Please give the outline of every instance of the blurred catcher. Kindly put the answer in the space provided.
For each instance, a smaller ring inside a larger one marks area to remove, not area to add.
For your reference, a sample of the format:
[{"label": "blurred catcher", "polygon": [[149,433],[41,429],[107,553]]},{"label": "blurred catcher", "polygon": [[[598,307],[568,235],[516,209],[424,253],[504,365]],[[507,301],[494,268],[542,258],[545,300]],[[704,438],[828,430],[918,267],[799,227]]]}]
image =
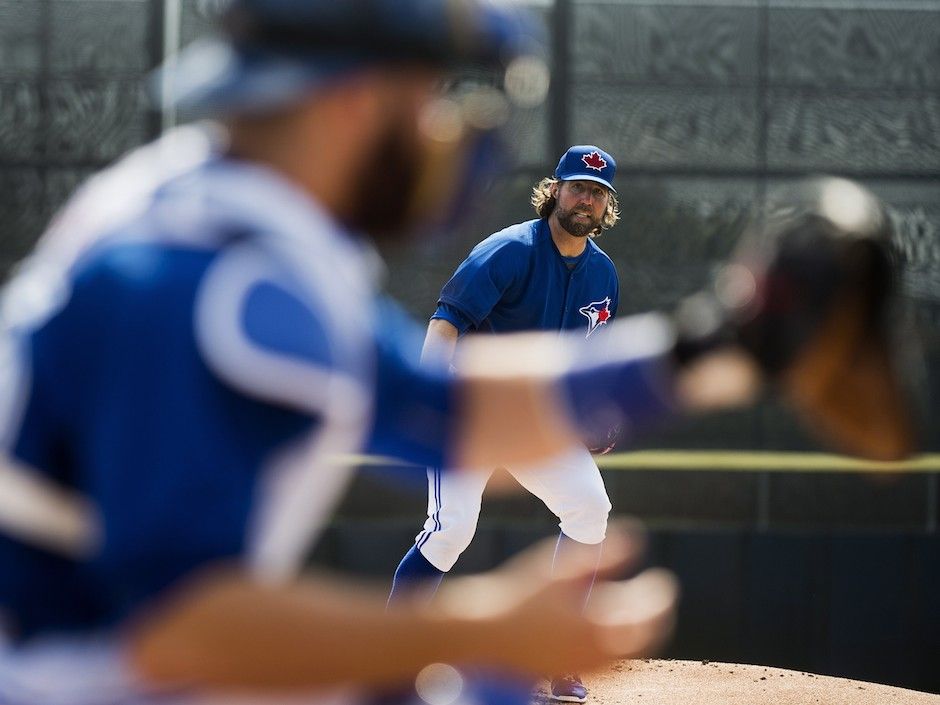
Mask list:
[{"label": "blurred catcher", "polygon": [[[651,314],[611,326],[604,351],[553,335],[509,336],[463,345],[457,376],[417,367],[413,324],[377,292],[378,262],[370,243],[442,222],[494,158],[493,132],[505,103],[490,90],[443,98],[438,89],[445,70],[466,66],[495,68],[512,87],[519,60],[536,67],[531,27],[516,14],[489,4],[424,0],[237,0],[227,14],[223,39],[192,48],[164,82],[177,106],[221,117],[225,130],[200,125],[175,130],[87,182],[58,216],[2,296],[0,435],[3,441],[2,510],[0,597],[4,642],[0,650],[0,702],[17,704],[259,701],[348,702],[358,689],[402,683],[432,662],[474,663],[523,674],[598,667],[614,656],[647,654],[667,637],[676,588],[662,572],[597,585],[590,610],[582,612],[577,588],[594,567],[572,560],[550,577],[539,554],[520,558],[500,571],[446,585],[433,605],[405,603],[386,612],[382,594],[342,580],[300,575],[301,562],[350,476],[339,455],[364,451],[398,456],[424,465],[474,467],[538,461],[570,446],[582,431],[614,416],[634,425],[683,411],[747,402],[767,371],[809,411],[825,416],[848,448],[884,457],[908,450],[902,414],[885,420],[830,401],[833,381],[843,388],[845,339],[857,350],[873,348],[879,330],[861,306],[843,307],[848,325],[826,314],[808,328],[780,366],[770,366],[748,324],[774,308],[769,297],[742,318],[737,307],[699,346],[685,330],[679,358],[671,318]],[[600,568],[606,575],[635,556],[636,542],[612,532]],[[860,386],[855,403],[892,388],[880,355],[871,355],[873,386]],[[863,295],[848,275],[834,286],[838,302]],[[505,693],[483,679],[470,696],[488,701]]]}]

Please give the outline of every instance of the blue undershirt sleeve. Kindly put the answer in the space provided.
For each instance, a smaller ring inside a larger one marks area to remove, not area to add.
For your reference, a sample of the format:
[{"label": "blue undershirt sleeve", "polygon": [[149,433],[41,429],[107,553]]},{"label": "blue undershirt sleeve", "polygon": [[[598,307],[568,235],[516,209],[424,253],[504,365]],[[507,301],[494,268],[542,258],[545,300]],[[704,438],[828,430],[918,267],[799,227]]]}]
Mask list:
[{"label": "blue undershirt sleeve", "polygon": [[386,300],[379,303],[376,336],[376,396],[373,423],[367,443],[367,452],[412,462],[419,466],[418,471],[423,479],[426,466],[440,467],[445,465],[447,452],[452,446],[455,425],[459,422],[456,406],[456,384],[446,368],[419,364],[423,335],[419,326],[393,302]]}]

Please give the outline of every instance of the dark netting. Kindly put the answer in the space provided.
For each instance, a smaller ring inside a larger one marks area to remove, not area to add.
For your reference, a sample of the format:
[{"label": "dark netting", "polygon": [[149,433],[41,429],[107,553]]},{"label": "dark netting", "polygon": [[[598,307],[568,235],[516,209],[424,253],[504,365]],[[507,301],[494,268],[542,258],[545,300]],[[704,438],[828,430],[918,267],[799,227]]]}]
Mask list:
[{"label": "dark netting", "polygon": [[[913,324],[897,345],[908,353],[904,377],[917,389],[925,450],[940,451],[940,85],[940,0],[528,0],[549,26],[553,81],[547,105],[514,113],[505,147],[516,162],[515,170],[492,187],[461,228],[431,245],[389,255],[389,288],[421,319],[432,313],[439,289],[475,242],[509,223],[532,217],[529,192],[571,143],[596,143],[616,156],[622,221],[598,242],[615,260],[622,281],[621,314],[671,306],[703,285],[732,250],[753,202],[804,173],[829,172],[857,178],[886,201],[895,228],[904,299],[897,314]],[[671,566],[680,576],[686,596],[670,656],[773,664],[940,691],[937,663],[938,603],[937,527],[940,486],[936,473],[878,477],[848,474],[639,470],[604,474],[614,509],[651,522],[650,562]],[[83,179],[131,147],[151,139],[175,116],[148,109],[140,81],[174,44],[186,44],[205,32],[224,0],[0,0],[0,272],[6,273],[38,236],[51,214]],[[421,523],[426,497],[360,474],[312,560],[388,579]],[[640,448],[818,451],[788,410],[767,401],[749,410],[710,415],[641,439]],[[531,494],[487,500],[477,537],[456,570],[487,569],[537,536],[557,532],[549,514]]]},{"label": "dark netting", "polygon": [[[926,449],[940,450],[940,410],[940,53],[940,2],[818,2],[691,2],[557,0],[531,3],[549,27],[554,82],[544,107],[517,111],[511,119],[505,148],[516,162],[515,171],[495,184],[460,229],[431,245],[390,255],[389,288],[420,318],[432,312],[439,288],[476,241],[505,225],[531,216],[528,193],[570,143],[597,143],[616,155],[622,221],[598,242],[614,258],[622,280],[622,314],[670,306],[702,286],[733,246],[751,205],[770,190],[803,174],[823,171],[857,178],[885,200],[896,228],[897,256],[903,269],[904,315],[913,322],[912,335],[898,343],[911,352],[906,375],[919,391]],[[128,149],[153,137],[175,116],[148,110],[141,80],[173,44],[186,44],[207,31],[223,0],[0,0],[0,268],[5,271],[24,254],[53,212],[81,180]],[[817,448],[785,410],[769,402],[753,410],[717,415],[641,440],[646,447],[806,450]],[[899,511],[924,522],[922,504]],[[751,515],[730,513],[726,519],[748,521]],[[923,487],[936,506],[938,489]]]}]

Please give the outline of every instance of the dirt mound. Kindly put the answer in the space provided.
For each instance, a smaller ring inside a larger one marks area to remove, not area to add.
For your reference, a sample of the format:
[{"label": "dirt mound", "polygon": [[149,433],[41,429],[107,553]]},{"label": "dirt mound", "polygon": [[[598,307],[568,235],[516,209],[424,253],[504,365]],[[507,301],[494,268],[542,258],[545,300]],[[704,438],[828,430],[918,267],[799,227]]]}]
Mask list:
[{"label": "dirt mound", "polygon": [[585,683],[590,691],[589,704],[601,705],[940,705],[940,696],[883,685],[769,667],[704,661],[648,660],[627,661],[617,663],[607,672],[586,676]]}]

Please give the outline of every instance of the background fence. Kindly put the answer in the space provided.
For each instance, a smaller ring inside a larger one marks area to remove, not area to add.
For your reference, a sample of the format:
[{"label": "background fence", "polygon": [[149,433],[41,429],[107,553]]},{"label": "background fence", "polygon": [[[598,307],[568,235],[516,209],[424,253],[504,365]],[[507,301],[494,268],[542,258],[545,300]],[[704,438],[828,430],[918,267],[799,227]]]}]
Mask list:
[{"label": "background fence", "polygon": [[[550,29],[553,82],[547,106],[515,115],[508,143],[517,167],[487,193],[485,208],[445,241],[389,257],[389,288],[420,318],[431,313],[440,286],[474,243],[500,226],[529,217],[528,192],[570,143],[596,142],[617,157],[623,222],[599,241],[618,266],[622,282],[622,314],[666,307],[700,287],[732,248],[747,209],[769,189],[806,173],[825,172],[856,177],[885,199],[895,220],[906,308],[914,332],[901,343],[916,353],[905,375],[917,393],[923,448],[940,451],[940,208],[940,0],[609,0],[547,0],[531,4]],[[878,477],[810,472],[773,474],[756,472],[605,472],[615,510],[641,516],[653,525],[652,559],[679,571],[687,594],[673,655],[770,663],[940,690],[940,540],[936,529],[940,494],[936,474]],[[175,120],[171,113],[149,109],[141,81],[153,65],[206,30],[219,0],[0,0],[0,269],[6,271],[26,251],[52,213],[82,179]],[[414,492],[388,490],[364,475],[351,492],[315,558],[335,566],[387,577],[420,524],[425,499],[419,482]],[[640,448],[814,450],[816,446],[783,407],[766,401],[747,411],[717,414],[639,439]],[[552,528],[544,508],[526,496],[488,501],[478,538],[458,568],[482,568]]]}]

